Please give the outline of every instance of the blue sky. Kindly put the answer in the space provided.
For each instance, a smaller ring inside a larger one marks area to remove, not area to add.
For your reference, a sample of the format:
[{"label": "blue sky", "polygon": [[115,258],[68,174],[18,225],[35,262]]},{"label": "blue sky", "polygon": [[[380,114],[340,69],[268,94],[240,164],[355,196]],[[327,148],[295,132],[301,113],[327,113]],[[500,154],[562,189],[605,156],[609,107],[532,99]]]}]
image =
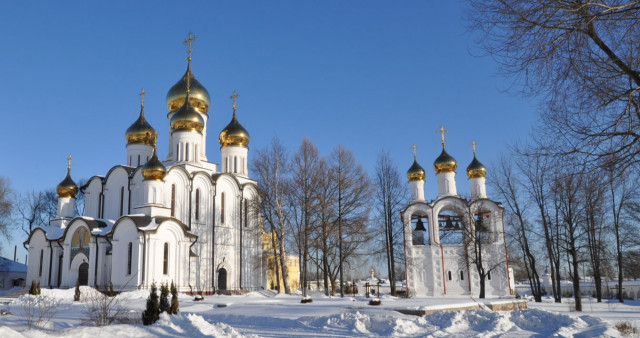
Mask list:
[{"label": "blue sky", "polygon": [[[0,12],[0,101],[0,141],[3,145],[0,175],[10,178],[13,189],[19,192],[52,188],[64,178],[68,153],[73,155],[72,176],[77,179],[106,174],[109,168],[126,160],[124,131],[138,117],[140,88],[146,88],[145,116],[159,133],[159,156],[166,158],[169,126],[164,95],[186,70],[186,48],[182,42],[190,30],[199,38],[194,42],[192,70],[212,96],[207,147],[209,160],[219,163],[218,133],[231,120],[231,92],[238,90],[238,118],[251,135],[250,150],[265,147],[275,135],[293,152],[306,135],[327,155],[338,142],[351,149],[367,171],[373,174],[376,156],[383,148],[389,151],[403,175],[413,162],[411,144],[418,145],[418,160],[427,171],[426,198],[434,198],[437,190],[432,163],[441,151],[439,135],[434,131],[444,124],[447,130],[447,151],[458,160],[458,188],[461,193],[469,193],[465,169],[472,159],[471,140],[478,141],[478,158],[488,166],[513,141],[525,138],[536,119],[534,103],[504,91],[510,88],[511,80],[495,76],[497,64],[492,58],[472,56],[480,53],[463,17],[464,1],[291,1],[113,1],[93,2],[81,1],[3,2]],[[22,243],[21,234],[13,242]]]}]

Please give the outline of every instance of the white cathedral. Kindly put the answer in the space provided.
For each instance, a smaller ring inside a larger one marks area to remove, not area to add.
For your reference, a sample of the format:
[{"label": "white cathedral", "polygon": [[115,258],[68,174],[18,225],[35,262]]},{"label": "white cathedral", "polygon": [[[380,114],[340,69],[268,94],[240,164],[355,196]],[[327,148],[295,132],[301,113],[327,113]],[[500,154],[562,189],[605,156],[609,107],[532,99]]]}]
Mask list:
[{"label": "white cathedral", "polygon": [[233,115],[230,123],[220,132],[221,166],[208,161],[206,149],[207,124],[210,101],[208,92],[196,79],[191,70],[191,42],[195,39],[190,33],[187,72],[169,91],[166,98],[170,131],[168,156],[165,161],[159,161],[156,151],[157,132],[144,118],[144,89],[139,117],[126,131],[126,164],[113,166],[104,176],[94,176],[81,188],[84,193],[84,215],[74,217],[76,198],[79,189],[70,176],[70,159],[66,178],[57,186],[58,200],[57,217],[47,226],[34,229],[25,243],[28,247],[27,285],[36,280],[43,287],[68,288],[79,284],[106,288],[111,282],[115,290],[147,289],[154,283],[175,283],[178,291],[210,293],[220,290],[255,290],[266,286],[267,279],[258,213],[252,207],[258,198],[256,182],[249,177],[248,166],[249,134],[236,119],[236,93],[233,97]]},{"label": "white cathedral", "polygon": [[445,151],[444,126],[439,131],[442,135],[442,152],[434,163],[438,186],[437,197],[429,202],[425,200],[425,171],[417,162],[414,145],[414,162],[407,173],[411,195],[411,201],[401,213],[403,225],[406,272],[406,281],[407,293],[409,297],[479,296],[480,286],[479,266],[485,270],[485,297],[509,296],[513,293],[513,276],[508,264],[503,221],[504,207],[496,202],[487,198],[485,183],[486,168],[476,157],[475,142],[473,142],[474,157],[467,170],[471,193],[470,197],[464,198],[457,194],[456,179],[457,161]]}]

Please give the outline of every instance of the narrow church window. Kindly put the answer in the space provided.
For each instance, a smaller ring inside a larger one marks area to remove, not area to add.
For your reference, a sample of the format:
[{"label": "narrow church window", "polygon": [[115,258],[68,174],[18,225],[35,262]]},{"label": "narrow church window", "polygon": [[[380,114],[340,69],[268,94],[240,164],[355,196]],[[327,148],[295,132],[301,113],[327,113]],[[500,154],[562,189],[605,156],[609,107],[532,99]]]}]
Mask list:
[{"label": "narrow church window", "polygon": [[39,270],[39,276],[42,276],[43,262],[43,255],[44,249],[41,249],[40,255]]},{"label": "narrow church window", "polygon": [[452,275],[451,271],[448,271],[448,280],[452,280]]},{"label": "narrow church window", "polygon": [[177,144],[176,147],[176,160],[180,161],[178,160],[180,160],[179,153],[179,144]]},{"label": "narrow church window", "polygon": [[233,172],[236,173],[238,172],[237,167],[237,157],[234,156],[234,167]]},{"label": "narrow church window", "polygon": [[171,206],[170,204],[171,211],[171,216],[174,217],[175,217],[175,201],[176,189],[175,184],[172,184],[171,193]]},{"label": "narrow church window", "polygon": [[132,156],[130,156],[129,159],[129,166],[132,166]]},{"label": "narrow church window", "polygon": [[186,147],[185,154],[185,160],[188,161],[189,161],[189,143],[188,143],[184,146]]},{"label": "narrow church window", "polygon": [[132,267],[132,242],[129,242],[128,247],[127,271],[127,275],[131,275]]},{"label": "narrow church window", "polygon": [[163,263],[163,274],[166,275],[168,274],[168,263],[169,247],[168,243],[164,243]]},{"label": "narrow church window", "polygon": [[226,157],[225,160],[224,172],[228,172],[229,171],[228,167],[229,169],[229,164],[228,157]]},{"label": "narrow church window", "polygon": [[244,201],[244,227],[247,227],[248,225],[248,201],[246,198]]},{"label": "narrow church window", "polygon": [[244,156],[241,160],[242,164],[241,171],[242,174],[245,174],[245,161]]},{"label": "narrow church window", "polygon": [[98,210],[97,214],[98,218],[102,218],[102,209],[103,199],[103,195],[101,192],[98,197]]},{"label": "narrow church window", "polygon": [[137,162],[137,166],[140,166],[141,162],[140,164],[140,155],[138,155]]},{"label": "narrow church window", "polygon": [[123,215],[124,201],[124,187],[121,187],[120,196],[120,211],[119,215],[121,216]]},{"label": "narrow church window", "polygon": [[460,280],[464,280],[464,272],[462,271],[460,271]]},{"label": "narrow church window", "polygon": [[198,189],[196,189],[195,196],[195,219],[198,220],[199,220],[199,216],[200,200],[200,190]]},{"label": "narrow church window", "polygon": [[221,224],[224,224],[225,220],[225,195],[223,191],[221,194],[221,213],[220,217],[221,221]]},{"label": "narrow church window", "polygon": [[194,145],[194,161],[198,161],[199,157],[198,150],[198,145],[196,145],[198,144]]}]

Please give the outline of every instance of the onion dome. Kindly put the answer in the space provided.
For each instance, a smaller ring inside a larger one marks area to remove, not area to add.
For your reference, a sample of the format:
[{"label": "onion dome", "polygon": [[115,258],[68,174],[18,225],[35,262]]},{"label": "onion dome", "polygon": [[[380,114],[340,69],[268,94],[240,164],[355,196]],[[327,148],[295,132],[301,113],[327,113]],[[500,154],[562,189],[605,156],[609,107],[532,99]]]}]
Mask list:
[{"label": "onion dome", "polygon": [[239,146],[246,147],[249,145],[250,139],[249,133],[247,131],[238,121],[234,112],[231,122],[224,128],[220,134],[219,139],[220,144],[222,148],[229,146]]},{"label": "onion dome", "polygon": [[156,153],[156,149],[154,146],[154,151],[151,158],[142,168],[142,174],[145,180],[159,180],[159,181],[163,180],[167,172],[166,168],[159,160]]},{"label": "onion dome", "polygon": [[199,113],[207,114],[210,104],[210,99],[209,94],[205,87],[196,79],[191,71],[190,62],[189,62],[187,70],[181,79],[173,86],[171,88],[167,94],[166,101],[169,111],[175,111],[183,106],[187,95],[187,89],[190,84],[189,102],[193,108],[195,108]]},{"label": "onion dome", "polygon": [[78,187],[72,179],[70,175],[71,155],[69,155],[68,162],[68,167],[67,174],[64,180],[59,183],[57,187],[57,192],[59,197],[71,198],[75,198],[78,192]]},{"label": "onion dome", "polygon": [[477,158],[474,153],[474,158],[470,164],[467,168],[467,174],[469,178],[473,178],[484,177],[486,176],[486,168]]},{"label": "onion dome", "polygon": [[177,112],[171,117],[170,122],[170,126],[173,131],[192,131],[200,133],[203,131],[205,122],[203,118],[190,103],[190,91],[187,91],[186,100]]},{"label": "onion dome", "polygon": [[434,168],[437,174],[448,172],[454,172],[457,168],[457,163],[455,159],[447,153],[443,146],[442,154],[441,152],[440,156],[434,161]]},{"label": "onion dome", "polygon": [[125,134],[127,144],[143,144],[151,146],[155,146],[157,138],[157,132],[147,121],[144,116],[144,106],[141,106],[140,114],[138,119],[128,128]]},{"label": "onion dome", "polygon": [[411,181],[424,180],[426,173],[424,169],[419,165],[416,159],[415,158],[412,166],[411,166],[407,172],[407,178]]}]

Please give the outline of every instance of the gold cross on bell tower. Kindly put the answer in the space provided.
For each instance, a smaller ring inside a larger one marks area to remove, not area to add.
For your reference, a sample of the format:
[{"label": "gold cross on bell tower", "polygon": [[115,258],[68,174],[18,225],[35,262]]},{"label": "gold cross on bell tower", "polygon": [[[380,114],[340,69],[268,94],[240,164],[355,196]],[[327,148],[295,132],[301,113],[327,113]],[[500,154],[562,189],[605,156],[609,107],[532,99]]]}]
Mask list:
[{"label": "gold cross on bell tower", "polygon": [[139,94],[139,95],[141,99],[141,108],[144,108],[144,97],[146,93],[145,89],[143,87],[141,91]]},{"label": "gold cross on bell tower", "polygon": [[474,157],[476,154],[476,148],[478,144],[474,139],[470,145],[472,146]]},{"label": "gold cross on bell tower", "polygon": [[68,171],[70,171],[72,158],[71,153],[68,157]]},{"label": "gold cross on bell tower", "polygon": [[234,90],[233,94],[230,97],[231,100],[232,98],[233,106],[233,113],[237,112],[236,111],[237,100],[236,100],[239,96],[235,90]]},{"label": "gold cross on bell tower", "polygon": [[417,158],[417,149],[420,149],[414,144],[413,143],[412,147],[409,148],[413,150],[414,157],[414,160],[418,159]]},{"label": "gold cross on bell tower", "polygon": [[445,144],[445,133],[448,133],[449,131],[450,130],[445,130],[443,125],[439,128],[441,129],[436,130],[436,134],[437,133],[441,134],[441,140],[443,148],[444,148]]},{"label": "gold cross on bell tower", "polygon": [[191,33],[193,32],[189,32],[188,35],[188,37],[185,41],[184,39],[184,44],[188,46],[188,50],[187,48],[188,54],[188,60],[190,63],[191,59],[192,47],[192,42],[196,40],[197,38],[196,36]]}]

